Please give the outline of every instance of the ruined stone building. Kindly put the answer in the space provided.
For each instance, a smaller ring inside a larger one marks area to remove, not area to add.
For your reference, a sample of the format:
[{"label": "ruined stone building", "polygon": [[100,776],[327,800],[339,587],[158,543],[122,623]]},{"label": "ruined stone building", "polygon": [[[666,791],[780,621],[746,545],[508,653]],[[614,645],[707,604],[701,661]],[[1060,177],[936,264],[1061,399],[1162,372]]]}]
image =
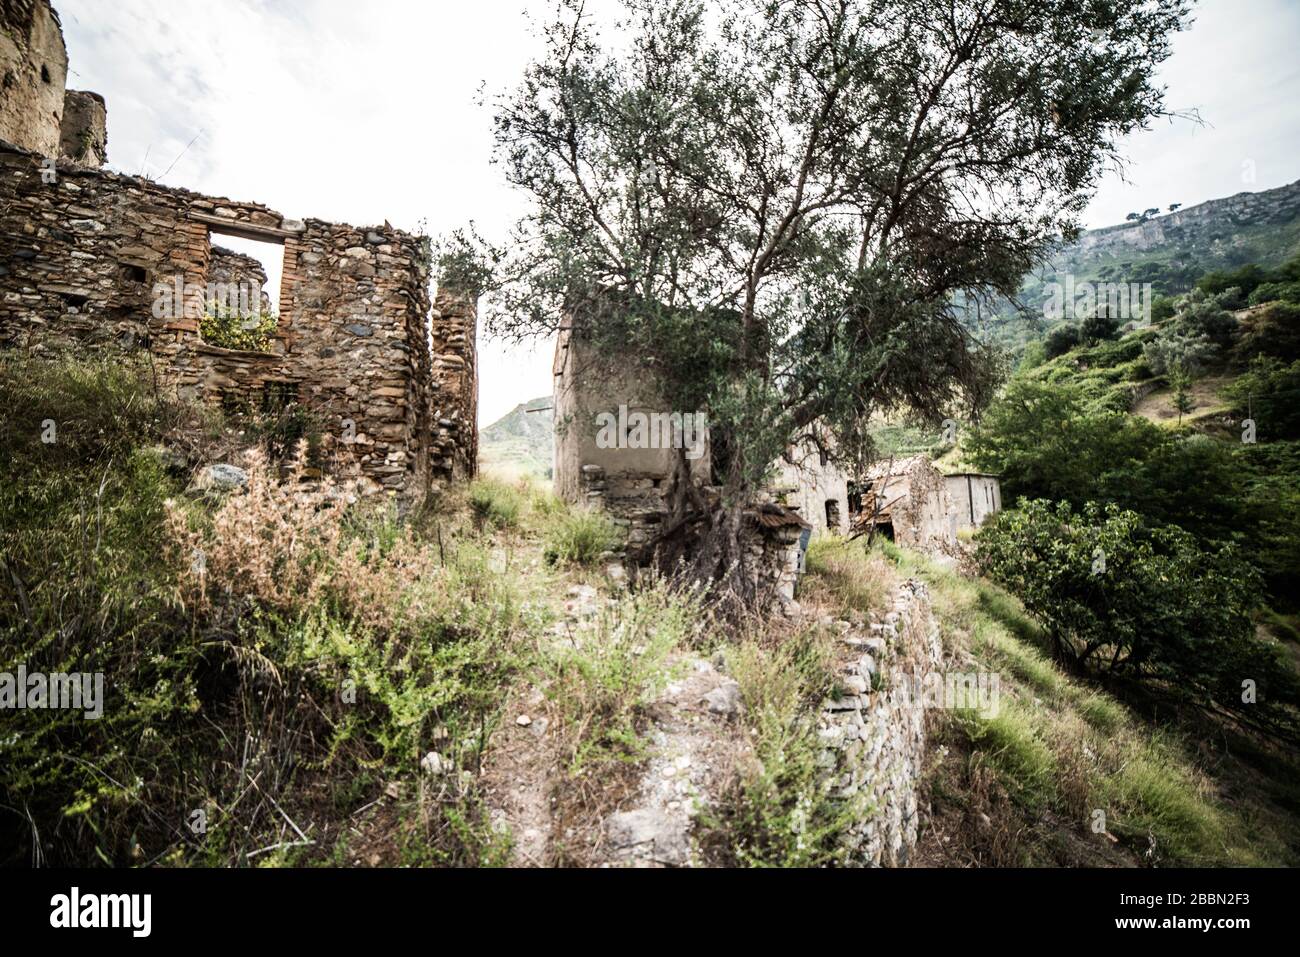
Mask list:
[{"label": "ruined stone building", "polygon": [[797,511],[815,531],[841,535],[848,534],[860,508],[860,495],[857,483],[821,450],[808,443],[801,443],[790,450],[788,455],[776,463],[774,490],[780,501]]},{"label": "ruined stone building", "polygon": [[1002,510],[1002,505],[999,480],[997,476],[985,473],[966,472],[946,475],[945,480],[949,495],[955,508],[956,531],[979,528],[987,517]]},{"label": "ruined stone building", "polygon": [[[680,454],[685,450],[690,479],[708,494],[714,489],[713,462],[705,421],[690,410],[668,410],[648,371],[622,359],[611,360],[600,356],[571,321],[566,321],[558,334],[553,367],[555,431],[554,486],[557,494],[567,502],[605,509],[625,533],[629,554],[655,539],[670,508],[669,500]],[[798,539],[806,524],[796,515],[772,502],[749,513],[745,536],[760,590],[771,590],[782,603],[792,600],[799,564]],[[616,434],[629,441],[603,441],[598,418],[611,417],[618,423]]]},{"label": "ruined stone building", "polygon": [[866,472],[860,523],[864,528],[874,525],[876,530],[899,545],[923,551],[948,551],[957,545],[957,511],[944,476],[936,470],[928,456],[914,455],[908,457],[877,462]]},{"label": "ruined stone building", "polygon": [[[338,467],[355,475],[362,490],[417,494],[431,484],[473,475],[477,458],[476,312],[472,301],[445,291],[430,303],[430,253],[427,240],[388,226],[356,227],[314,219],[292,220],[260,204],[207,196],[99,168],[106,158],[105,107],[97,95],[65,90],[67,59],[59,21],[47,0],[0,0],[0,67],[5,95],[0,100],[0,346],[40,351],[116,346],[149,350],[158,362],[160,378],[181,397],[236,408],[271,409],[296,401],[318,413]],[[232,350],[203,341],[199,329],[215,282],[255,283],[258,303],[267,278],[259,263],[214,245],[212,233],[278,244],[284,252],[277,321],[268,351]]]}]

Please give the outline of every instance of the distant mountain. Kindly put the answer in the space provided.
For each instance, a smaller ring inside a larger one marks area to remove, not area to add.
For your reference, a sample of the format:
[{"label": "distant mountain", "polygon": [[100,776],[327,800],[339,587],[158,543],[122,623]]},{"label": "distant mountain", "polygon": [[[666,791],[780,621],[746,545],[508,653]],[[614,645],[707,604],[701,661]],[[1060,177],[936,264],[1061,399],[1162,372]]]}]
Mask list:
[{"label": "distant mountain", "polygon": [[1187,291],[1204,273],[1254,262],[1267,267],[1276,266],[1300,252],[1300,181],[1279,188],[1258,192],[1244,192],[1131,222],[1083,232],[1076,241],[1060,249],[1045,267],[1027,277],[1019,298],[1020,311],[1008,301],[978,316],[972,309],[967,324],[1015,351],[1056,324],[1042,313],[1048,285],[1072,275],[1076,285],[1087,282],[1151,283],[1155,295],[1172,295]]},{"label": "distant mountain", "polygon": [[547,396],[521,403],[500,419],[479,431],[480,465],[484,468],[498,473],[514,476],[526,474],[541,478],[549,478],[553,467],[553,397]]}]

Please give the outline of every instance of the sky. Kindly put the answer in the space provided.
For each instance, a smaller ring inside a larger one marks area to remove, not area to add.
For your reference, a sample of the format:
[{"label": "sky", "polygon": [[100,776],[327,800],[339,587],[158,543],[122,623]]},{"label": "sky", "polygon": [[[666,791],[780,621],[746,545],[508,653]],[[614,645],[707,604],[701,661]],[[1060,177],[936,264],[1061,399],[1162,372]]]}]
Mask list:
[{"label": "sky", "polygon": [[[383,223],[436,235],[472,221],[487,238],[502,241],[524,205],[492,161],[491,113],[482,96],[511,89],[539,47],[528,17],[545,17],[551,6],[540,0],[75,0],[53,0],[63,22],[70,63],[68,87],[96,91],[108,100],[109,167],[210,194],[263,203],[293,219],[311,217],[363,226]],[[1202,122],[1161,120],[1123,143],[1127,165],[1104,179],[1084,218],[1088,228],[1120,223],[1128,212],[1272,188],[1300,179],[1300,0],[1202,0],[1192,27],[1174,39],[1174,53],[1161,70],[1168,110],[1199,113]],[[550,393],[552,341],[510,348],[479,333],[480,424],[489,424],[519,403]],[[248,243],[222,240],[222,244],[259,255]],[[278,263],[268,263],[272,290],[278,281]]]}]

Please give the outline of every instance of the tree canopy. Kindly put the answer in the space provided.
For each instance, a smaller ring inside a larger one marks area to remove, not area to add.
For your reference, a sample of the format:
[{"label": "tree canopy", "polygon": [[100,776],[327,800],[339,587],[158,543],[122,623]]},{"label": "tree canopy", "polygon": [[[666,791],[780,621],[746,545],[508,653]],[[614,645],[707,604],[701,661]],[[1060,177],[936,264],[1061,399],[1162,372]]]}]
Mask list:
[{"label": "tree canopy", "polygon": [[[1154,72],[1187,14],[1187,0],[625,0],[624,18],[605,38],[581,0],[562,0],[544,34],[546,53],[528,67],[520,87],[496,103],[497,155],[509,181],[531,200],[506,244],[448,242],[443,264],[472,264],[490,293],[486,313],[495,332],[516,338],[552,332],[567,318],[606,353],[627,356],[660,381],[666,401],[678,409],[707,411],[714,435],[725,443],[723,512],[737,510],[788,446],[813,432],[836,458],[862,463],[870,455],[869,420],[878,411],[904,409],[934,419],[982,404],[991,394],[997,366],[959,321],[965,304],[982,297],[1014,295],[1024,275],[1052,243],[1076,231],[1078,217],[1121,138],[1163,112]],[[735,563],[735,514],[712,524],[724,539],[696,568],[703,578]]]}]

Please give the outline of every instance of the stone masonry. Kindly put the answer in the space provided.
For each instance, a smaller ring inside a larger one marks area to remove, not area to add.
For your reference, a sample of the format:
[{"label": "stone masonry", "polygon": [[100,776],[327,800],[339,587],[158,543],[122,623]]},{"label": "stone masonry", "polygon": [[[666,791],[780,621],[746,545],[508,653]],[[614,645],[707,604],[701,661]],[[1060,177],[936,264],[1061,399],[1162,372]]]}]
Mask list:
[{"label": "stone masonry", "polygon": [[819,734],[823,748],[820,762],[834,795],[857,802],[861,810],[848,838],[851,863],[869,866],[902,866],[916,842],[918,826],[917,791],[924,768],[926,741],[925,703],[922,697],[906,692],[912,682],[943,668],[943,653],[938,626],[933,617],[925,584],[913,579],[900,584],[891,609],[882,620],[868,625],[869,635],[845,634],[842,640],[852,654],[839,680],[845,694],[824,703],[819,719]]},{"label": "stone masonry", "polygon": [[[64,117],[48,115],[53,102],[63,103],[66,62],[57,17],[43,0],[0,0],[0,67],[15,74],[0,111],[0,346],[42,352],[113,347],[150,350],[158,362],[159,378],[181,398],[234,409],[272,411],[296,402],[314,411],[321,422],[326,463],[355,480],[361,491],[418,495],[433,483],[464,479],[476,469],[475,306],[468,299],[440,290],[436,310],[430,302],[430,250],[427,240],[388,226],[357,227],[310,219],[297,222],[259,204],[212,197],[97,168],[104,149],[102,98],[79,93],[68,121],[79,130],[62,139],[79,155],[57,159]],[[199,323],[210,299],[209,284],[238,277],[265,283],[265,271],[214,246],[212,232],[282,245],[283,266],[277,326],[268,352],[228,350],[202,341]]]}]

